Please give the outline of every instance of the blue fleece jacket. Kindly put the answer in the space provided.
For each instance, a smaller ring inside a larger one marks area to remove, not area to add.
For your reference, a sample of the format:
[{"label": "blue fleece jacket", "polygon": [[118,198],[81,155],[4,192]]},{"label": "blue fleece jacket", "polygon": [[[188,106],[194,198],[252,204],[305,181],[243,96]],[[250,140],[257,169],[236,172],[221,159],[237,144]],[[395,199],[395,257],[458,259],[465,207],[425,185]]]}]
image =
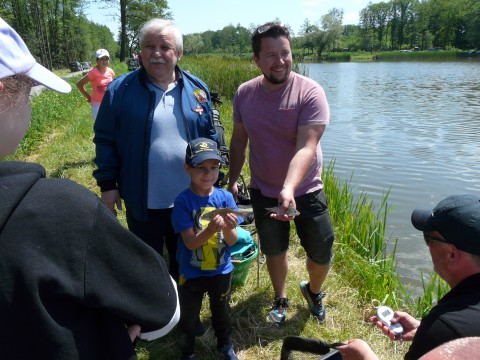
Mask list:
[{"label": "blue fleece jacket", "polygon": [[[155,106],[155,93],[147,88],[148,77],[144,67],[130,73],[120,76],[110,83],[102,101],[97,118],[94,125],[94,141],[96,148],[95,163],[97,167],[93,174],[102,191],[118,189],[127,207],[132,209],[134,217],[140,220],[146,220],[147,212],[148,177],[148,164],[151,130]],[[210,96],[207,86],[203,81],[177,67],[178,83],[182,90],[181,100],[183,116],[187,131],[188,141],[200,137],[206,137],[218,141],[212,118],[212,108]],[[202,95],[206,95],[206,101],[202,100]]]}]

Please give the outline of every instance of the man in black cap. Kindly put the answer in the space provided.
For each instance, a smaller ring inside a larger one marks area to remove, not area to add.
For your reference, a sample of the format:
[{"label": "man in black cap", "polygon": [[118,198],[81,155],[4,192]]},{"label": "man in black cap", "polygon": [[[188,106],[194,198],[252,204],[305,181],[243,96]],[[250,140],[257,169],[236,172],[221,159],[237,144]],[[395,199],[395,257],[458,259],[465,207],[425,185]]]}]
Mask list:
[{"label": "man in black cap", "polygon": [[[400,338],[395,338],[395,334],[374,317],[370,318],[372,322],[376,322],[378,327],[393,340],[413,341],[404,359],[417,359],[436,347],[451,340],[465,337],[480,336],[480,195],[454,195],[443,200],[432,210],[417,209],[413,211],[411,220],[414,227],[423,232],[424,238],[430,252],[435,270],[441,278],[447,282],[451,289],[438,303],[421,322],[405,312],[395,312],[392,323],[400,322],[403,327],[404,331]],[[378,359],[370,347],[362,340],[357,339],[350,341],[347,345],[337,348],[342,352],[344,359]]]}]

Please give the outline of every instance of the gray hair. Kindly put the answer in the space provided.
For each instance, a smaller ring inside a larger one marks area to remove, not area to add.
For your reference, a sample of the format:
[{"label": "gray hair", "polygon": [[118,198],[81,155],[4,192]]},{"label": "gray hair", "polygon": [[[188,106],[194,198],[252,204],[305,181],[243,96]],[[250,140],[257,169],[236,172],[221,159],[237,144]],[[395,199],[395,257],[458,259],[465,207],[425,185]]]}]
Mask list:
[{"label": "gray hair", "polygon": [[175,39],[176,49],[178,52],[183,53],[183,39],[182,35],[180,31],[174,24],[171,20],[155,18],[146,22],[142,27],[139,34],[139,42],[141,47],[146,33],[152,30],[167,31],[173,34]]}]

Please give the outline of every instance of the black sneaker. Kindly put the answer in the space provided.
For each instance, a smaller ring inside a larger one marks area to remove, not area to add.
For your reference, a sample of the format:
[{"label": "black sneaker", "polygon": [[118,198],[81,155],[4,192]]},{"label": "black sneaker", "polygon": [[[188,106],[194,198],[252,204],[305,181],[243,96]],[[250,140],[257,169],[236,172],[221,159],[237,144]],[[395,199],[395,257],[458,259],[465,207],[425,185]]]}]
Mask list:
[{"label": "black sneaker", "polygon": [[222,348],[218,350],[220,356],[219,359],[224,360],[238,360],[238,359],[233,349],[233,345],[231,344],[227,344],[222,347]]},{"label": "black sneaker", "polygon": [[326,293],[322,292],[317,295],[315,295],[310,291],[309,287],[309,283],[306,281],[302,281],[300,284],[300,289],[303,296],[307,302],[311,313],[318,321],[320,323],[324,323],[326,315],[325,314],[325,309],[322,300],[326,295]]},{"label": "black sneaker", "polygon": [[287,312],[287,307],[288,309],[289,303],[288,298],[275,298],[270,312],[269,312],[267,316],[267,320],[274,324],[280,325],[280,324],[284,323]]}]

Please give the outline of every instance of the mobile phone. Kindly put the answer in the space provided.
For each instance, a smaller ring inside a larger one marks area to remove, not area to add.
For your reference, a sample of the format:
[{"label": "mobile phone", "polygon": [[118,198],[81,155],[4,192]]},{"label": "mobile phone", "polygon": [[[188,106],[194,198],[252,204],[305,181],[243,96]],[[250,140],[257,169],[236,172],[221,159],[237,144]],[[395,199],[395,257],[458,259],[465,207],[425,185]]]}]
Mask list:
[{"label": "mobile phone", "polygon": [[392,309],[386,306],[379,306],[377,309],[377,318],[385,325],[390,328],[390,329],[395,335],[396,336],[401,336],[403,333],[403,328],[401,324],[397,322],[398,323],[391,323],[391,321],[394,315],[394,313]]}]

